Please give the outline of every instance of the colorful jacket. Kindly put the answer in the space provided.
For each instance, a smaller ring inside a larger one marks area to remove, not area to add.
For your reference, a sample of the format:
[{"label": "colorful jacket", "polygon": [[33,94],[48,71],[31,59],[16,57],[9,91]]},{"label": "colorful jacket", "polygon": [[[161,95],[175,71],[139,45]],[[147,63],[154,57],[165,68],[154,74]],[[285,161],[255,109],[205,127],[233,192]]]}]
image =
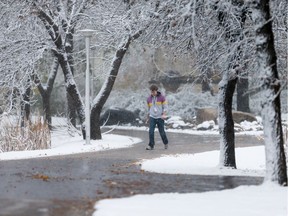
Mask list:
[{"label": "colorful jacket", "polygon": [[149,112],[149,116],[156,119],[161,117],[164,112],[167,112],[168,105],[164,95],[163,95],[159,92],[157,92],[157,96],[154,96],[150,95],[147,99],[148,110]]}]

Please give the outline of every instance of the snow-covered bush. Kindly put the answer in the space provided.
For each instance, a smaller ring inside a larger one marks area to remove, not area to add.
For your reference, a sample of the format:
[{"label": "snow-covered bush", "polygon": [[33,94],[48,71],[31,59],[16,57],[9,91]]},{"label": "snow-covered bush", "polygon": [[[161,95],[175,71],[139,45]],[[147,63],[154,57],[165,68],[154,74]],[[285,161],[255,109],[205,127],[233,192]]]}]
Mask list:
[{"label": "snow-covered bush", "polygon": [[206,121],[198,125],[197,125],[196,129],[197,127],[197,130],[209,130],[214,128],[215,126],[215,122],[212,120],[208,121]]},{"label": "snow-covered bush", "polygon": [[[209,92],[205,93],[200,93],[192,90],[193,86],[188,84],[182,87],[175,93],[165,92],[165,90],[160,88],[159,90],[165,95],[168,102],[168,116],[179,116],[185,121],[192,122],[195,115],[195,107],[217,107],[217,96],[212,96]],[[114,108],[116,107],[126,109],[135,112],[136,110],[140,110],[140,118],[145,119],[147,115],[147,109],[146,100],[150,93],[149,86],[147,84],[147,89],[129,90],[129,88],[125,89],[121,89],[113,90],[108,100],[105,105],[105,108]]]}]

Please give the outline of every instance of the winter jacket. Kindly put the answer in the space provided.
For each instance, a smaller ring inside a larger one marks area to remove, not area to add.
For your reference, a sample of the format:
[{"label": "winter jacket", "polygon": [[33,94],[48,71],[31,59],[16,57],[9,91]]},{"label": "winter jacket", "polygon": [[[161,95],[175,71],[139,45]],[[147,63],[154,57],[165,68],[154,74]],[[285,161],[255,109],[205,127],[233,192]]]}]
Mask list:
[{"label": "winter jacket", "polygon": [[147,98],[147,102],[149,114],[149,116],[156,119],[161,117],[164,112],[167,112],[167,108],[168,108],[167,102],[164,95],[163,95],[159,92],[157,92],[157,96],[153,96],[151,95]]}]

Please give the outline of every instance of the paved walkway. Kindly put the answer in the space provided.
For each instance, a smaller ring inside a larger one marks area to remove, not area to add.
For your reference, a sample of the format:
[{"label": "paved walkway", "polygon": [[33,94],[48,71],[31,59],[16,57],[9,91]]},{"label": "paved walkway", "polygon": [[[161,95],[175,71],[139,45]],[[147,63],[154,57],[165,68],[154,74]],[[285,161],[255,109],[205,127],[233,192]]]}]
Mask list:
[{"label": "paved walkway", "polygon": [[[165,151],[157,132],[156,135],[156,149],[152,151],[144,151],[147,144],[147,132],[137,131],[116,130],[112,133],[139,137],[145,141],[130,148],[126,148],[92,153],[87,153],[67,156],[13,161],[0,161],[0,216],[27,216],[67,216],[83,216],[92,214],[95,201],[105,198],[127,197],[136,194],[145,194],[171,192],[178,192],[182,193],[195,192],[200,192],[232,188],[242,185],[256,185],[262,183],[263,179],[258,177],[234,177],[212,176],[186,175],[160,174],[140,171],[140,167],[136,162],[142,159],[156,158],[164,154],[189,153],[194,153],[219,149],[219,136],[214,135],[204,136],[172,133],[168,133],[169,142],[169,149]],[[253,136],[236,136],[236,147],[261,145],[263,143]]]}]

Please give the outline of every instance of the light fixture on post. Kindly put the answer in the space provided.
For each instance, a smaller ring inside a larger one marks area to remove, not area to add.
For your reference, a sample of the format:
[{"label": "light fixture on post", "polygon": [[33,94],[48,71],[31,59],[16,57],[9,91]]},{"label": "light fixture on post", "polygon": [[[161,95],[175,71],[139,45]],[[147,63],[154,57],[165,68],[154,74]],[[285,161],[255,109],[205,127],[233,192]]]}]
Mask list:
[{"label": "light fixture on post", "polygon": [[90,57],[90,39],[95,31],[96,30],[86,29],[82,29],[84,30],[80,30],[81,34],[85,37],[86,55],[86,66],[85,85],[85,136],[86,144],[90,144],[90,61],[89,63]]}]

